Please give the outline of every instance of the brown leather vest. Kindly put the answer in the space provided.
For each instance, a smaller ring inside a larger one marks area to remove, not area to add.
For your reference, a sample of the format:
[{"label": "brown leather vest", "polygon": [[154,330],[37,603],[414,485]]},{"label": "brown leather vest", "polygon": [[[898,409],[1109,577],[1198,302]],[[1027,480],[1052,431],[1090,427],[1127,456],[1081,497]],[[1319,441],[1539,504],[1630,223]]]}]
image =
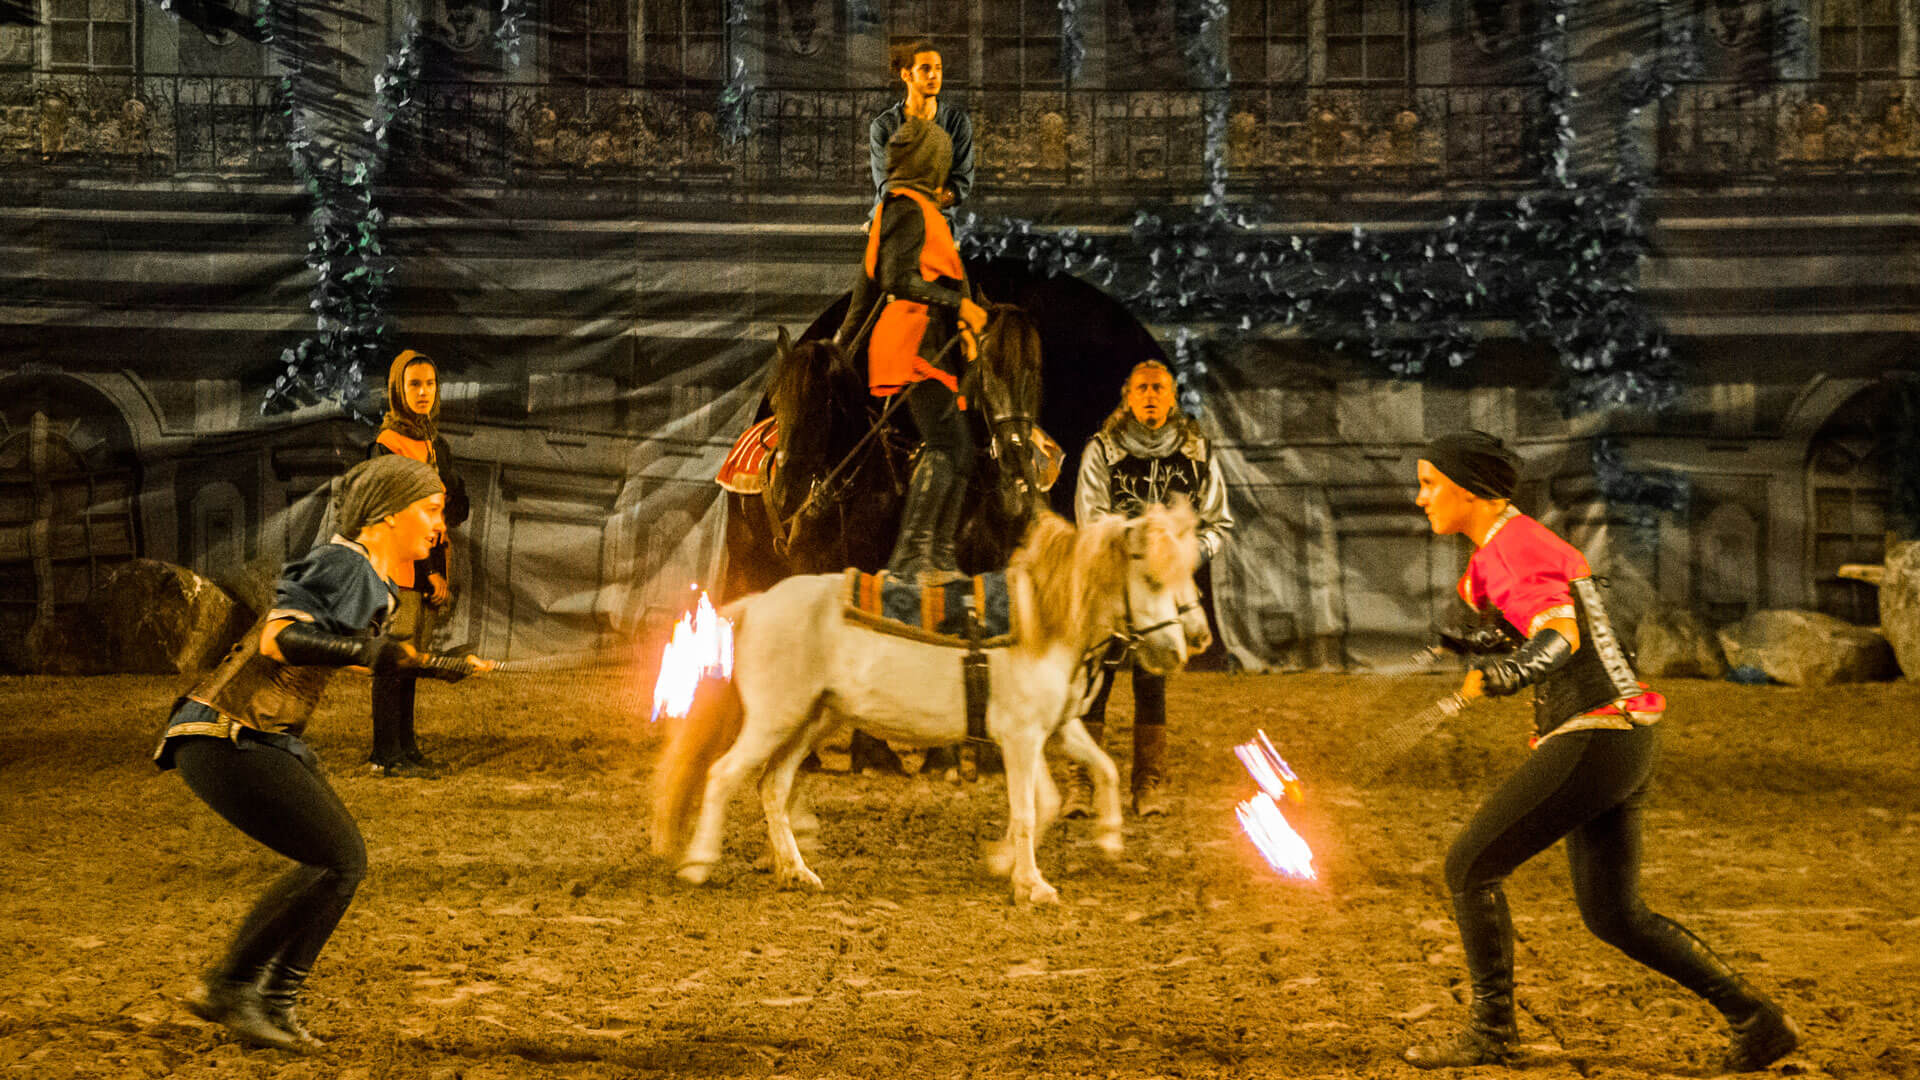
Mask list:
[{"label": "brown leather vest", "polygon": [[208,706],[223,717],[258,731],[301,734],[335,668],[291,665],[270,659],[260,652],[260,637],[269,617],[263,616],[244,634],[221,663],[186,696]]}]

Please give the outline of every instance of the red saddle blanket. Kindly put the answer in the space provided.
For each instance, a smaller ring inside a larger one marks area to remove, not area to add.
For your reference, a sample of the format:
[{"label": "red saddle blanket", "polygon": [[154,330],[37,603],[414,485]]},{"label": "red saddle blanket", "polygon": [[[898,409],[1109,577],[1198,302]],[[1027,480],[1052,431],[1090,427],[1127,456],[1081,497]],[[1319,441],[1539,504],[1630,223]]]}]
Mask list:
[{"label": "red saddle blanket", "polygon": [[716,482],[728,491],[748,495],[759,494],[763,491],[779,441],[778,417],[769,417],[752,426],[737,439],[716,476]]},{"label": "red saddle blanket", "polygon": [[981,647],[998,647],[1012,644],[1010,600],[1004,572],[995,572],[944,585],[903,584],[889,579],[886,574],[868,574],[851,567],[845,572],[845,617],[869,628],[930,643],[963,647],[969,644],[968,627],[970,617],[979,620],[977,633]]}]

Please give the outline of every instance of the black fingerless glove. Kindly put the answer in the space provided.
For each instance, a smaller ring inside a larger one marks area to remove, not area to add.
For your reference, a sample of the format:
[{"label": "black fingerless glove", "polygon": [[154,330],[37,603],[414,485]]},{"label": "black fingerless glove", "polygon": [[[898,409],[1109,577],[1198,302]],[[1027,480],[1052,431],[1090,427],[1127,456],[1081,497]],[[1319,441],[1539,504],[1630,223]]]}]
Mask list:
[{"label": "black fingerless glove", "polygon": [[1527,686],[1535,684],[1563,666],[1571,659],[1573,650],[1566,638],[1556,630],[1543,628],[1512,654],[1500,658],[1476,660],[1473,666],[1484,674],[1483,692],[1488,696],[1497,697],[1510,695]]},{"label": "black fingerless glove", "polygon": [[308,623],[293,620],[281,628],[275,640],[286,663],[299,666],[341,667],[359,665],[381,672],[398,670],[404,653],[397,644],[385,638],[364,638],[335,634],[321,630]]},{"label": "black fingerless glove", "polygon": [[450,683],[456,683],[477,671],[475,666],[465,658],[430,653],[419,655],[405,666],[420,676]]}]

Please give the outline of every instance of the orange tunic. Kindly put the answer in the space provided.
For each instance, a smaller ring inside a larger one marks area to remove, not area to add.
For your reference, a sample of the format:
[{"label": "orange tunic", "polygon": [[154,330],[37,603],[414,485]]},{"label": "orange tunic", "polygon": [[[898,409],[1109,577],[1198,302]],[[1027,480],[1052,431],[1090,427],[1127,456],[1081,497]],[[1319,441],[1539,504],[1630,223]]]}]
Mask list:
[{"label": "orange tunic", "polygon": [[[887,397],[915,381],[933,377],[958,393],[958,380],[951,374],[934,367],[920,352],[930,320],[927,304],[898,298],[888,304],[875,323],[867,346],[870,393]],[[965,268],[945,217],[933,200],[913,190],[899,189],[888,194],[908,197],[920,207],[925,225],[925,241],[920,252],[918,268],[923,279],[931,283],[943,277],[964,282]],[[877,281],[882,213],[876,213],[870,226],[864,264],[867,275]]]}]

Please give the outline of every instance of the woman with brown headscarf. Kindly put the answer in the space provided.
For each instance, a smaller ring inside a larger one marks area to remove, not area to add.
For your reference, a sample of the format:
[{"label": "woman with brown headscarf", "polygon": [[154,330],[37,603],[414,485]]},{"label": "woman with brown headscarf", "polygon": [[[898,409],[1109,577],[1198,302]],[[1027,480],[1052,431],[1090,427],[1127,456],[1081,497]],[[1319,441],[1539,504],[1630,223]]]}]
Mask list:
[{"label": "woman with brown headscarf", "polygon": [[[397,455],[422,462],[435,469],[446,489],[445,527],[427,557],[401,570],[395,579],[401,590],[390,636],[423,649],[430,643],[438,620],[453,604],[452,548],[446,531],[465,522],[470,506],[446,441],[439,434],[440,394],[436,365],[430,357],[413,350],[404,350],[393,360],[387,382],[387,408],[379,435],[369,451],[369,456]],[[370,763],[376,775],[387,777],[431,777],[443,766],[423,755],[416,742],[414,712],[417,677],[409,671],[392,671],[374,676],[372,694],[373,736]]]}]

